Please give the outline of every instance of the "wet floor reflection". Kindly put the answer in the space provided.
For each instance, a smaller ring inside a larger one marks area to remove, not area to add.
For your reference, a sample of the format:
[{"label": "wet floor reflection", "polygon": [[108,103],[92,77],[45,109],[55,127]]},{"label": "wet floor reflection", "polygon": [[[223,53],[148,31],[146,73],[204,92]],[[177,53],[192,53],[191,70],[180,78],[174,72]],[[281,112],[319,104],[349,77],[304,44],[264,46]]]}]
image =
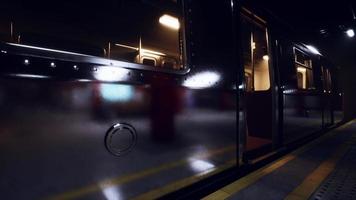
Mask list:
[{"label": "wet floor reflection", "polygon": [[[124,199],[131,198],[180,180],[217,171],[228,162],[236,160],[236,137],[235,126],[236,114],[233,107],[225,104],[218,92],[213,95],[209,92],[191,91],[178,91],[176,95],[181,99],[179,107],[175,107],[173,114],[173,126],[175,133],[170,140],[156,140],[152,135],[152,125],[150,112],[152,99],[150,89],[144,86],[108,85],[102,85],[94,83],[75,83],[35,82],[27,80],[14,82],[3,81],[0,87],[1,99],[0,103],[3,108],[0,112],[0,159],[1,163],[0,172],[1,179],[0,184],[2,195],[8,199],[14,199],[56,197],[67,195],[74,198],[95,199]],[[126,122],[135,127],[138,135],[137,145],[129,154],[119,157],[112,156],[104,146],[104,136],[109,127],[118,122]],[[121,96],[110,96],[106,90],[120,91]],[[162,104],[168,104],[167,109],[171,101],[163,101]],[[162,130],[162,134],[171,134],[171,132]],[[105,180],[109,180],[110,184],[105,184]],[[132,91],[132,96],[127,94]],[[193,178],[193,182],[199,179]],[[168,99],[172,100],[174,96]]]}]

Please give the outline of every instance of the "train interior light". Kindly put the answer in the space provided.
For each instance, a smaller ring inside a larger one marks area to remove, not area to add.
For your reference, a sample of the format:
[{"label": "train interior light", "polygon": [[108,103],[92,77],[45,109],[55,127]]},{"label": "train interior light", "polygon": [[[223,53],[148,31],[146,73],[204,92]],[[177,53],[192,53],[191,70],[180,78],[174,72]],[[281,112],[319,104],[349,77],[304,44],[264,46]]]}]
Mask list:
[{"label": "train interior light", "polygon": [[180,28],[180,24],[178,18],[165,14],[163,15],[159,18],[159,23],[165,26],[174,30],[178,30]]}]

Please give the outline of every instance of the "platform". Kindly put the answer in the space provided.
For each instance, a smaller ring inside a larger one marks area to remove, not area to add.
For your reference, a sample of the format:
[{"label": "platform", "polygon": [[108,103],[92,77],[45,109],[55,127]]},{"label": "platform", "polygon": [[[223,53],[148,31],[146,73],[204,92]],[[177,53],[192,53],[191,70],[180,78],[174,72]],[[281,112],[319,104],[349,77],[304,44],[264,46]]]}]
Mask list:
[{"label": "platform", "polygon": [[308,199],[312,200],[331,199],[356,199],[356,119],[338,128],[331,131],[314,141],[271,163],[212,193],[204,198],[205,200],[216,199],[231,199],[248,200],[253,199],[276,200],[282,199],[289,200],[303,200]]}]

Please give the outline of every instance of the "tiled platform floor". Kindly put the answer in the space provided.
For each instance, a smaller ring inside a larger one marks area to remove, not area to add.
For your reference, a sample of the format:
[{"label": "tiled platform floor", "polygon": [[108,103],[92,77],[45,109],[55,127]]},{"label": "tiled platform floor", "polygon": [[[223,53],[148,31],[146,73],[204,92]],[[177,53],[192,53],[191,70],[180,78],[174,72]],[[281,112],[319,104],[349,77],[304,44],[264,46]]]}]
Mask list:
[{"label": "tiled platform floor", "polygon": [[355,176],[356,172],[355,162],[356,158],[356,122],[355,120],[331,131],[320,138],[266,166],[220,189],[205,197],[204,199],[229,199],[250,200],[254,199],[275,200],[285,199],[289,200],[316,199],[314,200],[327,199],[355,199],[356,185],[356,180]]}]

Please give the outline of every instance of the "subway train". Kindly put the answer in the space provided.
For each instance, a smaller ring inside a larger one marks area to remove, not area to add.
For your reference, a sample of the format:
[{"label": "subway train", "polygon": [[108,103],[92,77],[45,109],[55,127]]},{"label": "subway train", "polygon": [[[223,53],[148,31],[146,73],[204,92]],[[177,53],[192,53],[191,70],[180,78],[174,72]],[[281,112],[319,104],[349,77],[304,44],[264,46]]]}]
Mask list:
[{"label": "subway train", "polygon": [[0,193],[2,199],[150,199],[163,198],[187,188],[193,192],[196,185],[212,184],[206,180],[231,170],[237,171],[244,166],[249,166],[297,143],[303,141],[343,122],[343,93],[338,80],[338,69],[314,46],[303,43],[287,24],[259,6],[248,2],[231,0],[212,1],[174,0],[167,1],[151,0],[103,0],[99,2],[77,1],[52,1],[26,2],[17,0],[0,2],[2,8],[0,34],[0,107]]}]

